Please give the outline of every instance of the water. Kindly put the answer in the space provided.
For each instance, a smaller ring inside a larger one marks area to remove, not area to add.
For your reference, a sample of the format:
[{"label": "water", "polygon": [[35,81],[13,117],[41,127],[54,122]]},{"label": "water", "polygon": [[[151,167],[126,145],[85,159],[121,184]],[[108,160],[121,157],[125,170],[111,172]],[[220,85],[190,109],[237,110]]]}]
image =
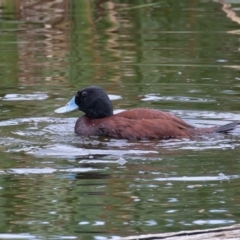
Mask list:
[{"label": "water", "polygon": [[0,80],[0,162],[0,194],[0,239],[110,239],[133,235],[219,227],[239,223],[240,219],[237,210],[240,203],[239,172],[240,127],[228,135],[215,134],[191,140],[143,141],[132,141],[93,137],[79,137],[74,135],[73,128],[79,112],[56,115],[53,110],[67,103],[78,89],[91,85],[101,86],[110,94],[116,112],[135,107],[144,107],[161,109],[172,113],[199,127],[221,125],[240,119],[239,104],[240,89],[239,60],[239,3],[219,1],[169,0],[154,1],[103,1],[99,0],[23,1],[0,1]]}]

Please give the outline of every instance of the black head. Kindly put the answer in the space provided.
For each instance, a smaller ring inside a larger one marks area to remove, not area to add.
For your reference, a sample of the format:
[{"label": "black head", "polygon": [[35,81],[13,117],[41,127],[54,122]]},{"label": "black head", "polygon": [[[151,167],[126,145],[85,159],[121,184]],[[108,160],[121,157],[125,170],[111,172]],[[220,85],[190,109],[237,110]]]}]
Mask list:
[{"label": "black head", "polygon": [[91,86],[77,92],[77,94],[75,98],[75,102],[79,108],[79,110],[85,113],[87,117],[92,118],[102,118],[107,117],[113,115],[113,109],[112,104],[108,96],[104,90],[102,88],[94,86]]}]

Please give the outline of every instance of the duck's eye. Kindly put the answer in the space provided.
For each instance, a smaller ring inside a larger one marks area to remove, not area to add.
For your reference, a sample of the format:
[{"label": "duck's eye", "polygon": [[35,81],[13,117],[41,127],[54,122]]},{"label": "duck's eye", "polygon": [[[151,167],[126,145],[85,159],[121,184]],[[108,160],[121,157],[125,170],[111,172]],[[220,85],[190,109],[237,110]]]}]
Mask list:
[{"label": "duck's eye", "polygon": [[81,95],[83,96],[81,97],[86,97],[87,96],[87,92],[85,91],[83,91]]}]

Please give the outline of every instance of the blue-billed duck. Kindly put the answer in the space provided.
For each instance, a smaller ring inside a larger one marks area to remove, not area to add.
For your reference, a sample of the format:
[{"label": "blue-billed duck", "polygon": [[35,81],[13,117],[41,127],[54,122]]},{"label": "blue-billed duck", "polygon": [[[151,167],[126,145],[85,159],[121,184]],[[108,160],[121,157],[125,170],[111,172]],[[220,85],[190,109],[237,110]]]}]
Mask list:
[{"label": "blue-billed duck", "polygon": [[197,128],[187,123],[181,119],[169,113],[153,109],[143,108],[138,108],[127,110],[113,115],[113,106],[107,94],[102,88],[95,86],[89,86],[77,92],[77,93],[66,106],[65,106],[54,111],[57,113],[62,113],[72,111],[78,109],[86,114],[77,119],[75,126],[75,134],[82,136],[104,136],[119,139],[131,139],[135,140],[148,139],[161,139],[184,138],[191,138],[200,135],[217,132],[218,133],[226,133],[235,128],[240,122],[240,121],[237,121],[218,127]]}]

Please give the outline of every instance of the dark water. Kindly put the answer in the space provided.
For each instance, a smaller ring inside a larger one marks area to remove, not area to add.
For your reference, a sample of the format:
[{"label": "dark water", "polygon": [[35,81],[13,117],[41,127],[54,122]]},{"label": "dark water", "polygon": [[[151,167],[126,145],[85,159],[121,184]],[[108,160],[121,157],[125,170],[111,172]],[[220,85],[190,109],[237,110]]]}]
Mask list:
[{"label": "dark water", "polygon": [[0,239],[110,239],[133,235],[173,231],[211,228],[239,223],[240,185],[240,127],[228,136],[213,135],[194,140],[146,141],[132,141],[101,138],[82,138],[74,135],[73,129],[76,119],[81,113],[77,112],[64,115],[53,114],[55,109],[65,104],[77,90],[90,85],[102,86],[109,94],[117,111],[137,107],[148,107],[168,111],[197,126],[207,126],[220,125],[240,119],[239,105],[240,95],[240,44],[239,39],[240,5],[230,1],[162,0],[111,1],[95,0],[8,1],[2,0],[0,11],[0,105],[0,164]]}]

